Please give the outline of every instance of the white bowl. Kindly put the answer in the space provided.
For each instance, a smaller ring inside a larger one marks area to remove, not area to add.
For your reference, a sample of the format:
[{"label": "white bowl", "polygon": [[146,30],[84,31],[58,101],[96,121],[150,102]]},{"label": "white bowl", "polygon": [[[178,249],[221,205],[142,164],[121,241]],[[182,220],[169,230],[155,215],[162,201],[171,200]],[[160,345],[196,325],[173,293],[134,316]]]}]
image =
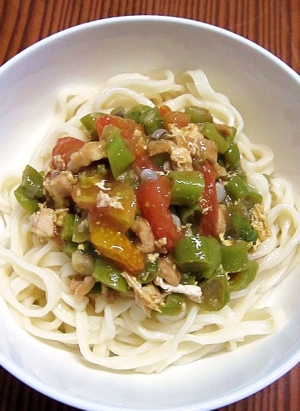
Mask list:
[{"label": "white bowl", "polygon": [[[0,156],[2,169],[13,169],[21,171],[53,113],[58,92],[63,88],[80,84],[95,85],[117,73],[163,68],[169,68],[175,71],[200,68],[206,73],[213,88],[227,95],[245,119],[245,131],[254,142],[262,141],[272,147],[275,153],[276,170],[288,178],[300,193],[300,182],[296,172],[300,156],[299,132],[300,126],[300,83],[298,75],[278,59],[262,48],[228,31],[203,23],[169,17],[139,16],[114,18],[84,24],[56,34],[28,48],[0,68]],[[70,405],[87,410],[143,409],[148,410],[204,410],[215,409],[249,396],[276,380],[298,363],[300,356],[300,329],[299,274],[296,270],[276,288],[271,299],[286,310],[287,319],[282,329],[274,335],[260,339],[231,352],[226,352],[180,367],[171,367],[160,374],[146,375],[105,372],[86,364],[57,345],[50,345],[31,336],[16,325],[4,302],[0,298],[0,363],[11,373],[30,386],[48,396]]]}]

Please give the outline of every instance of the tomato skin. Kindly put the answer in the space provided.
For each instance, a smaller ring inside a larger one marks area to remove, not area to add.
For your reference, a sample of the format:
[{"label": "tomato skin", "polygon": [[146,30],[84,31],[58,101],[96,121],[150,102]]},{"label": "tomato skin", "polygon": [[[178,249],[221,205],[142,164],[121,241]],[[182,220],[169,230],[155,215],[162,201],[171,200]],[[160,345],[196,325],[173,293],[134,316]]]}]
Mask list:
[{"label": "tomato skin", "polygon": [[166,114],[170,112],[171,110],[167,105],[163,105],[159,107],[160,114],[162,117]]},{"label": "tomato skin", "polygon": [[163,247],[166,251],[170,251],[182,235],[178,228],[173,221],[172,215],[169,209],[171,198],[171,188],[169,178],[162,176],[155,180],[148,180],[142,181],[137,190],[137,200],[142,213],[149,223],[152,229],[155,239],[159,240],[166,237],[166,243]]},{"label": "tomato skin", "polygon": [[60,157],[63,161],[65,165],[65,170],[67,167],[67,165],[70,160],[71,156],[74,152],[76,152],[86,143],[76,138],[70,137],[63,137],[58,139],[52,151],[52,164],[55,169],[56,161],[56,156],[60,156]]},{"label": "tomato skin", "polygon": [[99,254],[114,261],[116,266],[134,276],[137,276],[143,269],[145,264],[144,255],[141,250],[132,243],[130,241],[125,234],[121,232],[117,229],[104,221],[99,222],[90,217],[89,221],[90,237],[91,241]]},{"label": "tomato skin", "polygon": [[96,127],[98,134],[100,140],[104,127],[108,125],[112,125],[118,128],[123,132],[121,133],[124,138],[128,138],[136,129],[143,131],[143,127],[132,120],[130,119],[125,119],[121,117],[113,115],[108,114],[106,115],[102,115],[97,118],[96,123]]},{"label": "tomato skin", "polygon": [[137,129],[144,135],[144,127],[140,124],[135,123],[132,119],[126,119],[116,116],[110,114],[101,116],[97,119],[96,126],[99,138],[100,139],[104,128],[108,125],[112,125],[120,129],[122,137],[126,140],[132,152],[136,158],[133,165],[138,174],[142,170],[146,168],[153,169],[157,169],[157,168],[152,161],[147,152],[138,141],[138,137],[134,137],[134,133]]},{"label": "tomato skin", "polygon": [[169,125],[173,124],[179,128],[182,128],[186,126],[191,122],[191,118],[190,115],[182,112],[176,111],[168,111],[163,117],[163,123],[165,128],[168,129]]},{"label": "tomato skin", "polygon": [[201,200],[201,205],[205,212],[202,216],[199,229],[201,235],[212,236],[218,238],[217,226],[218,220],[218,206],[217,193],[215,179],[215,170],[213,164],[207,160],[201,165],[197,167],[203,174],[205,185]]}]

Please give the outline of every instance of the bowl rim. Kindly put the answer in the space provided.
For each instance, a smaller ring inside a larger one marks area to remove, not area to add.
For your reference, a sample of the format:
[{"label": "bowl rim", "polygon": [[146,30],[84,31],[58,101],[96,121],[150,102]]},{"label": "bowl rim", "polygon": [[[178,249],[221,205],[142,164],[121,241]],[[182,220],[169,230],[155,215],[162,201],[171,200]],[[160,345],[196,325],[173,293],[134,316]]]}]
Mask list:
[{"label": "bowl rim", "polygon": [[188,18],[173,16],[165,16],[153,14],[148,15],[132,15],[108,17],[82,23],[62,30],[52,34],[30,45],[18,53],[0,66],[0,77],[2,73],[2,69],[9,69],[9,66],[13,64],[28,53],[32,52],[41,47],[49,43],[57,40],[61,37],[64,37],[72,34],[72,33],[96,26],[104,26],[108,24],[117,24],[127,22],[144,22],[142,21],[178,23],[185,25],[190,25],[196,27],[201,27],[226,36],[234,40],[237,40],[253,48],[261,54],[264,54],[285,70],[297,81],[300,83],[300,76],[294,69],[273,53],[262,46],[243,36],[228,29],[209,23]]}]

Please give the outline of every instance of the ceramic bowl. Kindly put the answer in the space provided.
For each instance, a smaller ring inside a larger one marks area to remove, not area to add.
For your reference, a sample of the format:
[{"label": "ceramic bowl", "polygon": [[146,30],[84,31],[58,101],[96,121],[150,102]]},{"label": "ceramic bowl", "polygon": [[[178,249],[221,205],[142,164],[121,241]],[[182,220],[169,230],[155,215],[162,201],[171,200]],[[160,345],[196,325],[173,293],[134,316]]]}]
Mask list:
[{"label": "ceramic bowl", "polygon": [[[62,88],[82,84],[93,86],[116,74],[124,72],[144,72],[151,69],[168,68],[176,71],[201,68],[206,74],[213,88],[227,95],[243,116],[246,134],[255,142],[262,142],[271,146],[275,154],[276,171],[290,180],[300,193],[300,182],[296,172],[299,166],[300,150],[299,138],[300,122],[300,77],[279,59],[257,45],[233,33],[204,23],[171,17],[136,16],[113,18],[83,24],[56,34],[26,49],[0,68],[0,156],[2,169],[21,171],[54,113],[57,95]],[[0,299],[0,364],[20,380],[44,394],[69,405],[91,411],[134,410],[212,410],[249,396],[276,380],[298,363],[300,356],[300,325],[299,273],[297,269],[273,291],[271,301],[283,307],[287,317],[282,329],[274,335],[259,339],[232,352],[225,352],[179,367],[170,367],[161,373],[151,375],[107,372],[88,365],[79,358],[56,344],[50,345],[30,335],[15,323],[4,301]]]}]

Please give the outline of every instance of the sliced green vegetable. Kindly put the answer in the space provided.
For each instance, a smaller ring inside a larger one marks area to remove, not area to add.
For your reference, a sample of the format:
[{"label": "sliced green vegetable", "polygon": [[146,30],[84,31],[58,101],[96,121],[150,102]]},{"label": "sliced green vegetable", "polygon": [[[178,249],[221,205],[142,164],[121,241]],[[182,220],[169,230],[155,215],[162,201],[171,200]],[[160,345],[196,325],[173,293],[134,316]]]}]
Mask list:
[{"label": "sliced green vegetable", "polygon": [[183,272],[185,273],[181,273],[181,278],[180,283],[184,285],[197,285],[196,273],[189,273]]},{"label": "sliced green vegetable", "polygon": [[164,315],[173,316],[178,315],[181,313],[185,306],[185,297],[182,295],[173,293],[168,295],[167,296],[164,301],[164,305],[161,307],[160,311],[155,311],[153,312],[157,315]]},{"label": "sliced green vegetable", "polygon": [[89,232],[87,219],[79,217],[80,216],[76,215],[74,216],[73,229],[72,238],[72,242],[77,243],[82,243],[88,240],[89,240]]},{"label": "sliced green vegetable", "polygon": [[109,260],[103,257],[98,257],[95,262],[95,267],[92,275],[95,279],[108,287],[121,292],[127,292],[128,288],[128,285],[125,279],[121,274],[121,271],[114,266]]},{"label": "sliced green vegetable", "polygon": [[31,198],[39,199],[43,197],[43,178],[42,174],[38,172],[38,171],[29,165],[27,165],[24,170],[22,176],[22,180],[21,184],[22,186],[25,190],[27,196]]},{"label": "sliced green vegetable", "polygon": [[200,305],[203,310],[212,311],[218,311],[222,309],[230,300],[230,296],[229,287],[226,275],[222,270],[218,270],[216,274],[210,278],[202,282],[201,282],[200,286],[202,291],[202,300]]},{"label": "sliced green vegetable", "polygon": [[248,208],[252,208],[256,204],[260,204],[262,201],[262,196],[257,192],[251,189],[243,179],[243,178],[238,175],[236,175],[229,178],[225,187],[226,192],[230,196],[233,201],[241,200]]},{"label": "sliced green vegetable", "polygon": [[236,235],[241,239],[247,242],[251,242],[254,244],[256,244],[258,238],[258,234],[257,231],[253,230],[250,224],[249,219],[237,213],[232,213],[234,214],[229,215],[230,223]]},{"label": "sliced green vegetable", "polygon": [[71,242],[65,242],[64,245],[63,250],[66,255],[67,255],[70,259],[72,255],[78,248],[78,244],[70,241]]},{"label": "sliced green vegetable", "polygon": [[231,143],[228,149],[224,154],[223,157],[225,165],[225,167],[231,171],[237,170],[240,165],[240,153],[238,147],[236,143]]},{"label": "sliced green vegetable", "polygon": [[108,139],[106,143],[106,150],[112,173],[115,178],[122,174],[133,162],[135,159],[135,155],[131,151],[126,141],[121,135],[118,129],[112,133]]},{"label": "sliced green vegetable", "polygon": [[205,185],[203,175],[200,171],[173,171],[168,174],[168,178],[172,181],[171,198],[171,204],[178,205],[190,205],[194,203],[198,202],[201,196]]},{"label": "sliced green vegetable", "polygon": [[218,131],[215,125],[211,123],[206,122],[203,127],[201,131],[204,136],[215,143],[220,153],[223,154],[228,150],[230,146],[230,142],[225,139]]},{"label": "sliced green vegetable", "polygon": [[224,268],[225,272],[230,273],[234,273],[246,270],[250,265],[250,260],[249,262],[247,243],[242,241],[229,246],[221,246],[221,250],[222,256],[221,260],[223,268]]},{"label": "sliced green vegetable", "polygon": [[125,112],[124,118],[133,120],[138,124],[142,124],[144,127],[146,135],[151,135],[154,131],[158,129],[163,128],[163,123],[159,108],[156,106],[152,107],[145,105],[140,105],[130,109],[126,114]]},{"label": "sliced green vegetable", "polygon": [[216,270],[220,266],[221,260],[221,247],[219,243],[215,238],[208,236],[202,236],[197,235],[189,237],[183,237],[179,239],[173,250],[175,262],[182,271],[189,272],[197,272],[201,277],[209,278]]},{"label": "sliced green vegetable", "polygon": [[67,213],[65,217],[61,235],[61,239],[65,241],[70,241],[72,240],[74,227],[75,215],[73,214]]},{"label": "sliced green vegetable", "polygon": [[181,221],[183,225],[187,225],[186,224],[195,222],[195,219],[201,215],[201,209],[200,202],[196,203],[195,203],[190,206],[184,206],[179,208],[178,213]]},{"label": "sliced green vegetable", "polygon": [[254,280],[257,273],[259,267],[258,263],[254,261],[250,261],[250,264],[248,268],[243,271],[237,273],[233,273],[229,274],[229,290],[232,291],[242,290],[244,289]]},{"label": "sliced green vegetable", "polygon": [[163,127],[163,123],[162,118],[160,114],[159,108],[156,106],[152,108],[149,107],[149,109],[144,111],[141,115],[140,118],[140,123],[144,125],[145,132],[147,135],[151,135],[155,130],[160,129]]},{"label": "sliced green vegetable", "polygon": [[[80,183],[84,186],[88,186],[93,185],[103,180],[104,177],[106,173],[106,170],[104,165],[93,165],[88,167],[84,170],[78,173],[78,179]],[[103,169],[104,166],[104,171]]]},{"label": "sliced green vegetable", "polygon": [[82,117],[80,120],[83,125],[89,133],[92,141],[97,141],[98,139],[98,135],[96,127],[95,128],[97,118],[104,113],[98,112],[93,112],[95,113],[90,113]]},{"label": "sliced green vegetable", "polygon": [[112,115],[113,115],[124,118],[125,113],[125,109],[124,106],[119,106],[115,108],[109,113]]},{"label": "sliced green vegetable", "polygon": [[158,265],[157,259],[153,261],[148,260],[146,261],[145,266],[142,272],[137,276],[137,280],[143,284],[146,284],[151,282],[155,279],[157,275]]},{"label": "sliced green vegetable", "polygon": [[39,209],[39,203],[38,201],[27,196],[25,188],[20,185],[14,192],[14,194],[16,198],[19,203],[29,214],[33,214],[33,213],[38,211]]},{"label": "sliced green vegetable", "polygon": [[14,193],[16,198],[19,203],[27,212],[31,214],[39,210],[38,202],[43,200],[43,178],[42,174],[35,169],[29,165],[27,165],[24,170],[22,174],[22,178],[21,183],[15,191]]},{"label": "sliced green vegetable", "polygon": [[190,106],[185,109],[185,113],[190,115],[191,121],[193,123],[204,123],[206,122],[211,123],[213,122],[213,118],[210,112],[206,108],[195,106]]}]

